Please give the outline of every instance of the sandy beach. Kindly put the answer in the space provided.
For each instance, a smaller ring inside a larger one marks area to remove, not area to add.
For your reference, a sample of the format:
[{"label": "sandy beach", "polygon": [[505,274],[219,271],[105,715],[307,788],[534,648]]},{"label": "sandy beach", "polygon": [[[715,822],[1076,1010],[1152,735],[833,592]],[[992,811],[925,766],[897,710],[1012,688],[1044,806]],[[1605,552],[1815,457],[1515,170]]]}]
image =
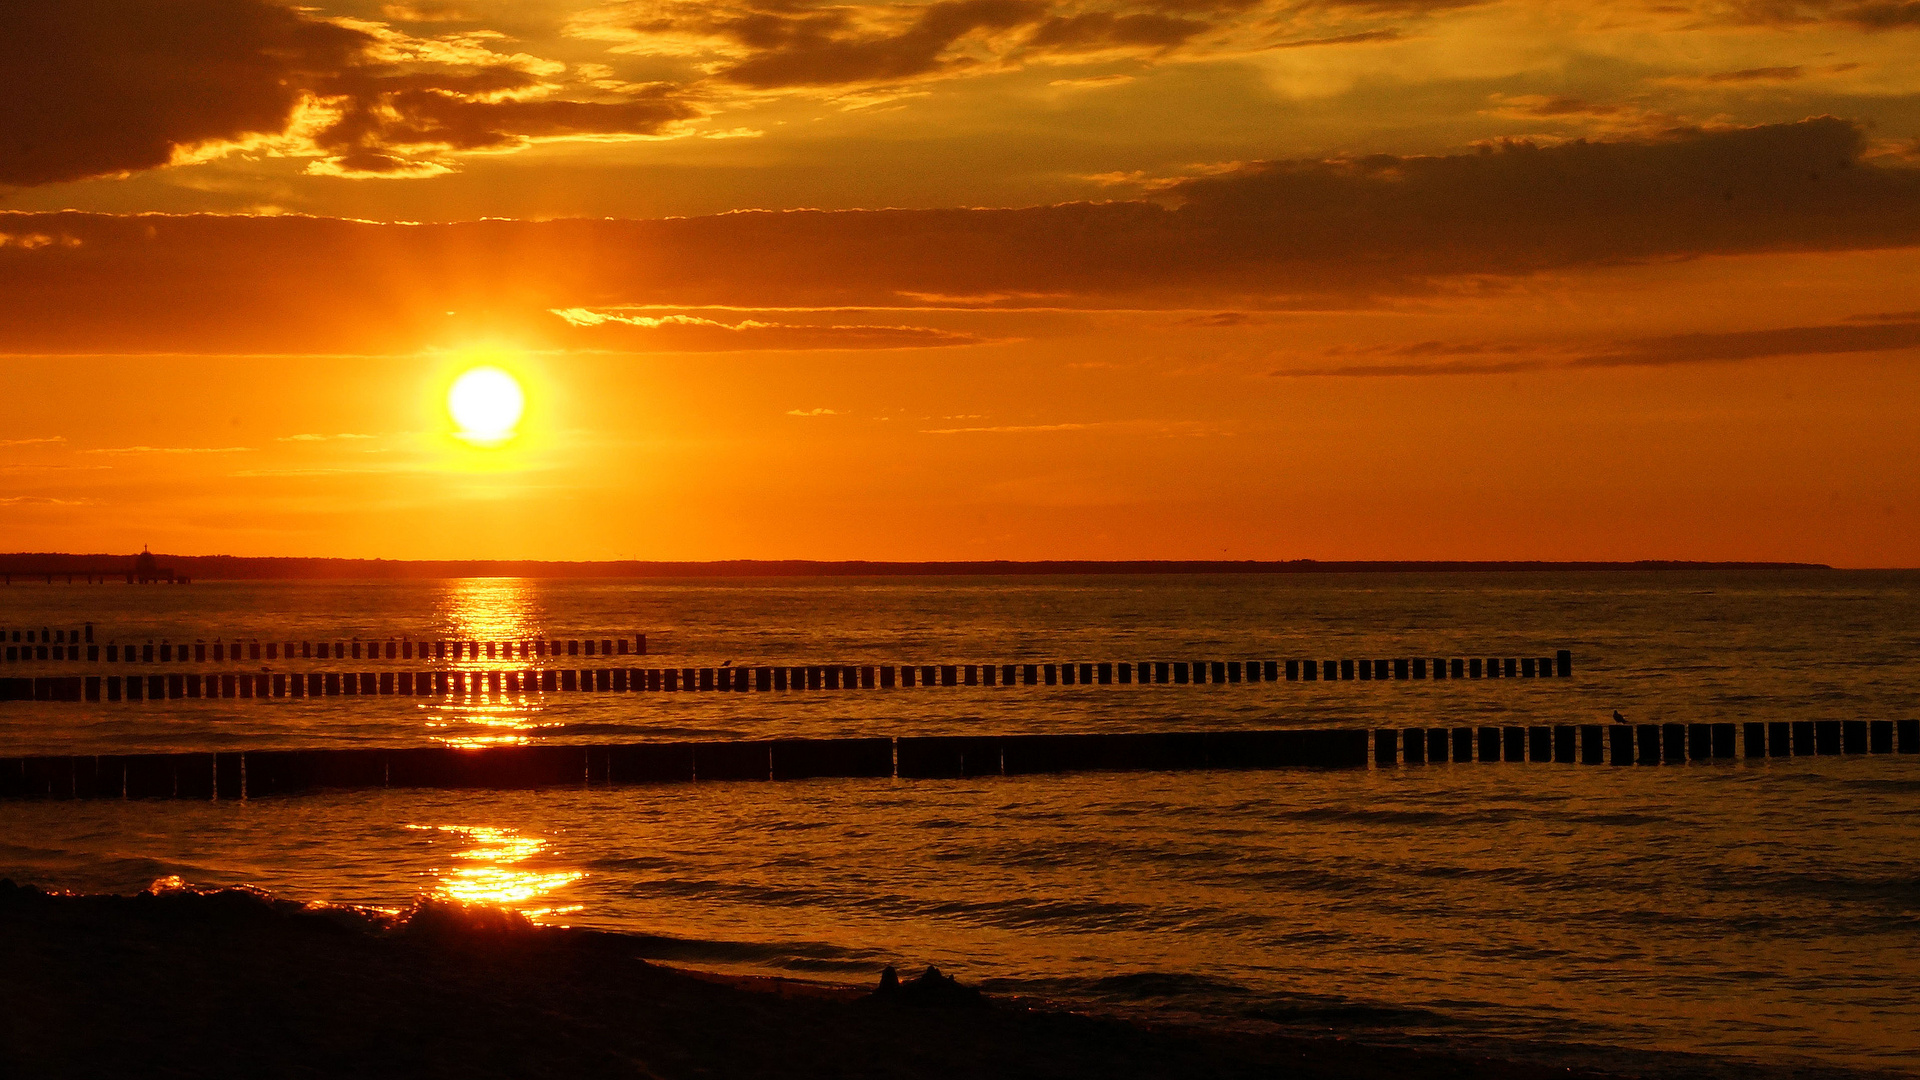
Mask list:
[{"label": "sandy beach", "polygon": [[621,934],[530,925],[517,916],[434,904],[388,920],[342,909],[318,909],[244,890],[172,890],[130,896],[66,896],[0,882],[0,1073],[24,1077],[178,1076],[745,1077],[1228,1077],[1284,1075],[1335,1078],[1600,1076],[1501,1061],[1358,1045],[1338,1038],[1312,1039],[1123,1022],[979,996],[964,989],[925,993],[920,975],[909,973],[896,997],[788,980],[730,978],[677,970],[638,960]]}]

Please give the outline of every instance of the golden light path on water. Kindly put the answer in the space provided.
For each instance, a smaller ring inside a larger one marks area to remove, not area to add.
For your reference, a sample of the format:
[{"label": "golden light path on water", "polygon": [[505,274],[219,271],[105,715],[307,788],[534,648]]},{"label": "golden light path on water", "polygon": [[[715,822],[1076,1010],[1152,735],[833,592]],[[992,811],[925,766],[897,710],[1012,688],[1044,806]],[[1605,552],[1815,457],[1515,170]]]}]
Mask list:
[{"label": "golden light path on water", "polygon": [[[544,633],[534,595],[526,580],[514,578],[475,578],[450,581],[441,604],[441,616],[452,638],[487,643],[527,641]],[[435,736],[446,745],[471,748],[526,744],[542,708],[537,695],[509,694],[504,689],[496,693],[485,690],[471,691],[462,699],[435,699],[420,706],[428,715],[427,727],[445,732]],[[456,666],[476,671],[515,666],[515,661],[465,660]]]},{"label": "golden light path on water", "polygon": [[581,905],[550,902],[552,894],[586,877],[583,871],[540,871],[517,867],[542,851],[547,841],[508,829],[479,826],[447,825],[408,825],[407,829],[436,832],[457,838],[470,846],[454,853],[455,865],[430,869],[436,880],[433,895],[467,904],[484,904],[512,909],[532,919],[564,915],[581,910]]}]

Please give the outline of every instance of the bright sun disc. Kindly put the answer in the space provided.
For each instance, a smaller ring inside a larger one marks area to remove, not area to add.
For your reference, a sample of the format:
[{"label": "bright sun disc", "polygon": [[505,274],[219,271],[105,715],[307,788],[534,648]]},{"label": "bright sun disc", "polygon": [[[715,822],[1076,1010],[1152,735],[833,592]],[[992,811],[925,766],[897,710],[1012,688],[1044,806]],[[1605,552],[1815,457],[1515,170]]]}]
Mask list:
[{"label": "bright sun disc", "polygon": [[486,366],[472,369],[464,373],[453,383],[448,396],[448,410],[457,428],[458,436],[470,442],[483,444],[498,443],[513,436],[524,409],[524,397],[520,385],[511,374],[497,367]]}]

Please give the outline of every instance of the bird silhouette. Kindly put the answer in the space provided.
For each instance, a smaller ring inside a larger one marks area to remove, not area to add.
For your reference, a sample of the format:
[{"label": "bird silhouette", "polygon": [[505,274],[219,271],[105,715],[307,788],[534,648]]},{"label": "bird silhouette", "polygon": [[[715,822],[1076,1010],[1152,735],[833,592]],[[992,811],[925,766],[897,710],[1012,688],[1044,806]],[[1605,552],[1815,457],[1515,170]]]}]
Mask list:
[{"label": "bird silhouette", "polygon": [[1618,724],[1622,724],[1626,722],[1626,718],[1617,710],[1615,710],[1612,715],[1613,721]]}]

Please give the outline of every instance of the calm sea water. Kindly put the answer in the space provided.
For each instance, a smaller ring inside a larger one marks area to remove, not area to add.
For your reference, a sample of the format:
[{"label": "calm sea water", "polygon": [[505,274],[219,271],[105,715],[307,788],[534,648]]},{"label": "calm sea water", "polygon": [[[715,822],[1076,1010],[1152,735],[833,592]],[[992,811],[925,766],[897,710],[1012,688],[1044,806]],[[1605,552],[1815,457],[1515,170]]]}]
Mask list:
[{"label": "calm sea water", "polygon": [[[514,792],[343,792],[220,803],[0,803],[0,875],[79,890],[135,890],[166,874],[203,884],[253,883],[296,898],[397,906],[426,891],[509,904],[551,921],[632,931],[645,954],[676,962],[866,982],[885,964],[936,964],[993,987],[1092,1007],[1341,1030],[1369,1039],[1458,1043],[1629,1068],[1737,1074],[1765,1065],[1920,1073],[1920,757],[1716,761],[1655,769],[1483,763],[1327,772],[1092,774],[955,781],[808,781]],[[182,588],[15,586],[0,593],[0,627],[94,626],[98,641],[648,635],[656,664],[1052,662],[1575,653],[1573,680],[928,689],[785,694],[575,695],[451,702],[399,698],[0,705],[0,753],[961,732],[1604,721],[1616,708],[1635,722],[1907,718],[1920,711],[1920,574],[1698,572],[1635,574],[564,582],[497,579],[417,583],[204,583]]]}]

